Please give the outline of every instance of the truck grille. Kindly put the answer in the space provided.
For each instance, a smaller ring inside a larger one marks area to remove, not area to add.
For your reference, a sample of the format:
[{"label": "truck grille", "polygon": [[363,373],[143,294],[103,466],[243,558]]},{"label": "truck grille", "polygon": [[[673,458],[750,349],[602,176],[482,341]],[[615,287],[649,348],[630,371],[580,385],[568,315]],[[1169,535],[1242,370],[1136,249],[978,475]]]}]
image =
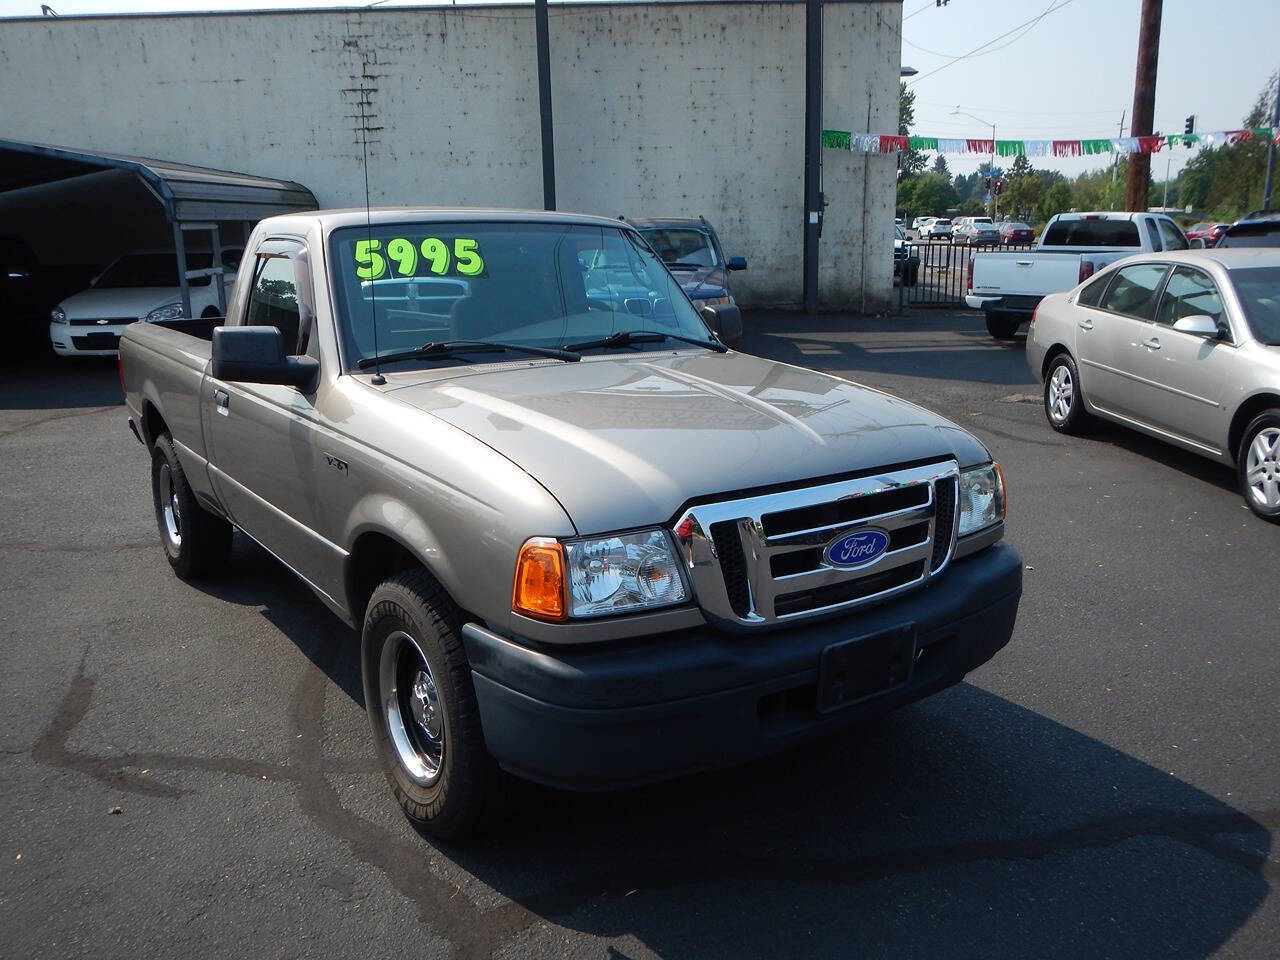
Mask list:
[{"label": "truck grille", "polygon": [[[955,546],[958,467],[951,461],[775,493],[690,507],[678,520],[674,529],[699,602],[709,619],[722,626],[746,629],[861,606],[919,586],[946,567]],[[849,534],[872,529],[882,532],[888,541],[882,553],[870,562],[856,567],[837,566],[826,559],[826,546]]]}]

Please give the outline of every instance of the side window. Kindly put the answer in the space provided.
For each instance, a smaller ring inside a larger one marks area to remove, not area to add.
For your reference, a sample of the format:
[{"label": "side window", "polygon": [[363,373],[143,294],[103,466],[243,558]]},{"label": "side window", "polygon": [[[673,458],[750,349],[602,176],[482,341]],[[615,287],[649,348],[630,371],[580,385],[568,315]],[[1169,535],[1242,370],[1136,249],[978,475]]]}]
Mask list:
[{"label": "side window", "polygon": [[1174,250],[1187,249],[1189,245],[1184,235],[1171,221],[1165,218],[1158,218],[1157,223],[1166,250]]},{"label": "side window", "polygon": [[248,325],[274,326],[281,330],[285,352],[296,355],[306,352],[309,329],[303,329],[299,291],[306,288],[301,281],[305,276],[294,259],[284,254],[259,256],[256,266],[254,283],[250,296],[246,321]]},{"label": "side window", "polygon": [[1221,326],[1225,323],[1223,305],[1218,291],[1211,277],[1199,270],[1178,266],[1169,278],[1158,311],[1157,322],[1163,325],[1170,325],[1185,317],[1200,315],[1208,316]]},{"label": "side window", "polygon": [[1102,309],[1142,320],[1151,320],[1155,304],[1156,294],[1168,268],[1158,264],[1140,264],[1118,269],[1115,279],[1100,303]]},{"label": "side window", "polygon": [[1148,236],[1150,246],[1153,251],[1159,251],[1163,248],[1159,232],[1153,220],[1149,219],[1144,219],[1144,227]]},{"label": "side window", "polygon": [[1091,307],[1097,307],[1101,298],[1112,275],[1108,273],[1101,276],[1088,283],[1082,290],[1077,299],[1078,304]]}]

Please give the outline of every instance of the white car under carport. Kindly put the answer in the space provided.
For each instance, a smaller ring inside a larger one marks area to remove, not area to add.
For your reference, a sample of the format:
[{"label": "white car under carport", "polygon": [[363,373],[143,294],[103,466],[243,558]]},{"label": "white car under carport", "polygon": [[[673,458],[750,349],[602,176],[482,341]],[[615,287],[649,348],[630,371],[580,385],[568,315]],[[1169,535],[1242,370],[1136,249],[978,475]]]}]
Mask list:
[{"label": "white car under carport", "polygon": [[[185,315],[177,273],[177,263],[173,251],[145,251],[128,254],[116,260],[94,280],[90,288],[65,299],[51,312],[50,338],[53,351],[60,356],[110,356],[116,353],[120,336],[127,325],[140,321],[177,320]],[[189,280],[192,317],[220,316],[223,309],[212,276]],[[230,285],[242,252],[240,247],[222,249],[223,283]],[[196,270],[211,268],[211,258],[209,252],[191,251],[187,256],[189,265]]]}]

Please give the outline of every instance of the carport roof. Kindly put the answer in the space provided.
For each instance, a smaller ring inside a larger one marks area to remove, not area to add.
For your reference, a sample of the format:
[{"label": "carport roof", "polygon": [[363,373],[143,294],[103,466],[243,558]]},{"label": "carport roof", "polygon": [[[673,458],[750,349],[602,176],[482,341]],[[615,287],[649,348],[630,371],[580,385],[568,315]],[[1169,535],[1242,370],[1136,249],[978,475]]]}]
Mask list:
[{"label": "carport roof", "polygon": [[132,170],[162,203],[169,222],[225,221],[255,221],[271,215],[317,209],[317,201],[305,186],[292,182],[150,158],[85,151],[66,147],[0,139],[0,193],[75,177],[101,169]]}]

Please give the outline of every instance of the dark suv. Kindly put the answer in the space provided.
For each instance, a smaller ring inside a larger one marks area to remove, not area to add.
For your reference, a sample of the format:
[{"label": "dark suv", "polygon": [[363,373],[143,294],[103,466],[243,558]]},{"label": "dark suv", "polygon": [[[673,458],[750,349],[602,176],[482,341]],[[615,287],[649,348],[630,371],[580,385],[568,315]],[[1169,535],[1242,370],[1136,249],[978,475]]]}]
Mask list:
[{"label": "dark suv", "polygon": [[1255,211],[1244,216],[1225,230],[1217,242],[1216,247],[1273,247],[1280,246],[1280,211]]},{"label": "dark suv", "polygon": [[741,256],[725,258],[716,231],[703,217],[693,218],[621,218],[636,228],[672,272],[696,307],[736,303],[729,286],[729,272],[748,269],[746,258]]}]

